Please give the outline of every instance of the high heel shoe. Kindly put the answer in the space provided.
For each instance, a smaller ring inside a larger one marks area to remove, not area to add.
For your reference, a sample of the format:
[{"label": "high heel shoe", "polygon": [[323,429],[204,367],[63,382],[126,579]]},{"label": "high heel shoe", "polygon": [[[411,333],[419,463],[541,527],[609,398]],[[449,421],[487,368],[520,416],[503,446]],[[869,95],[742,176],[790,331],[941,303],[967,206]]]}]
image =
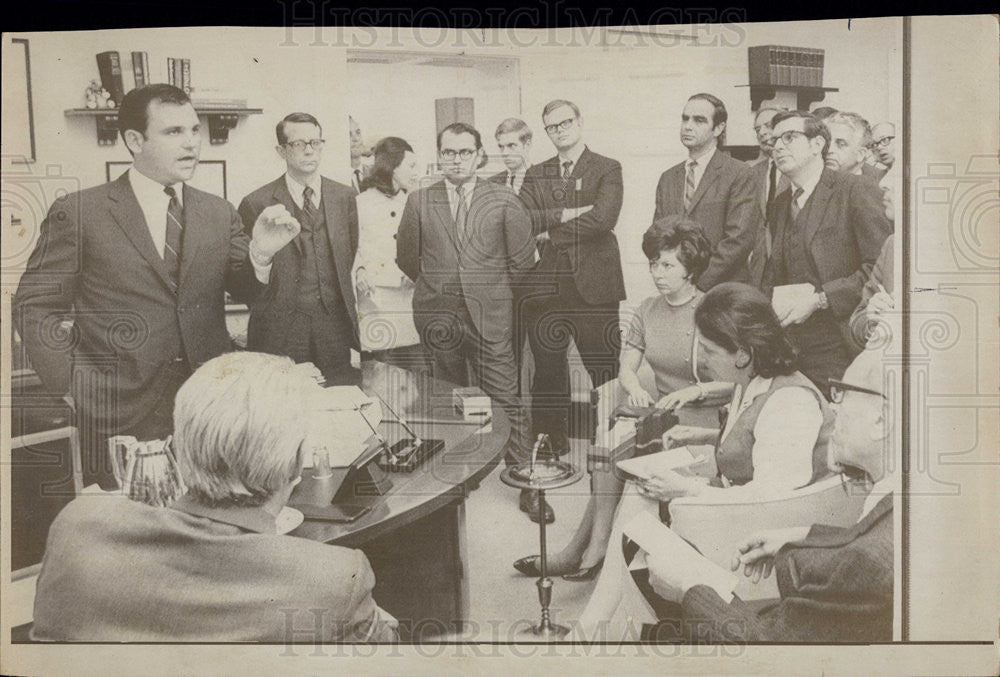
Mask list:
[{"label": "high heel shoe", "polygon": [[582,568],[575,572],[563,575],[562,578],[567,581],[574,582],[584,582],[592,580],[599,574],[603,566],[604,558],[602,557],[594,566]]}]

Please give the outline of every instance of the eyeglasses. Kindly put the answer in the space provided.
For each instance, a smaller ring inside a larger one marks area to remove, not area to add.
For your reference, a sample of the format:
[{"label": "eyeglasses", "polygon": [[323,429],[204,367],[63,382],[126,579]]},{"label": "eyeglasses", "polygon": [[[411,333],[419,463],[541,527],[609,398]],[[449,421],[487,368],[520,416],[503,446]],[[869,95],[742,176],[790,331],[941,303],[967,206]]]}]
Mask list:
[{"label": "eyeglasses", "polygon": [[801,131],[795,130],[789,130],[773,138],[770,145],[774,146],[779,139],[784,146],[789,146],[795,139],[798,136],[809,138],[807,134]]},{"label": "eyeglasses", "polygon": [[873,141],[871,145],[872,148],[878,147],[887,148],[895,138],[895,136],[886,136],[879,139]]},{"label": "eyeglasses", "polygon": [[570,128],[575,121],[576,118],[569,118],[557,123],[544,126],[545,132],[551,135],[559,131],[564,131]]},{"label": "eyeglasses", "polygon": [[452,161],[457,157],[464,161],[472,158],[476,154],[476,150],[467,148],[457,151],[450,149],[439,150],[439,154],[441,158],[448,161]]},{"label": "eyeglasses", "polygon": [[299,152],[303,151],[307,145],[313,149],[318,150],[322,149],[325,143],[325,139],[318,138],[307,141],[299,140],[287,142],[284,145],[293,149]]},{"label": "eyeglasses", "polygon": [[842,402],[846,392],[849,391],[864,393],[879,397],[883,399],[887,399],[883,393],[870,389],[858,386],[834,379],[829,379],[828,381],[830,388],[830,396],[831,402],[838,404]]}]

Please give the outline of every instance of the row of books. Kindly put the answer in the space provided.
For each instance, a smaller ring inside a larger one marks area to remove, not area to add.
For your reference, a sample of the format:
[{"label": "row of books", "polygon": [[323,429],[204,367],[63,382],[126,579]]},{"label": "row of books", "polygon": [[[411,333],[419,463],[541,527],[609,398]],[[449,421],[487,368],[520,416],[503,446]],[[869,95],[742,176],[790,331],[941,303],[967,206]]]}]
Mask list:
[{"label": "row of books", "polygon": [[770,45],[748,47],[749,85],[772,85],[822,87],[825,51],[817,48],[794,47]]},{"label": "row of books", "polygon": [[[102,87],[109,92],[116,105],[120,105],[126,91],[125,86],[123,64],[119,51],[106,51],[96,55],[99,73]],[[168,83],[178,87],[190,94],[192,90],[191,81],[191,66],[190,59],[176,58],[168,58],[166,74]],[[153,82],[153,77],[150,70],[148,52],[134,51],[131,54],[131,68],[135,87],[141,87]]]}]

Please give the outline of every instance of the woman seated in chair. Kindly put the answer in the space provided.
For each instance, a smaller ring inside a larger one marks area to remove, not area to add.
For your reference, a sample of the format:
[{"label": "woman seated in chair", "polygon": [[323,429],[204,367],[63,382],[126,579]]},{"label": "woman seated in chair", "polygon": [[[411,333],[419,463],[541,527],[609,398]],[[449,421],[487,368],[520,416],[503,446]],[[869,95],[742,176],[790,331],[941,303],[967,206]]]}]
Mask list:
[{"label": "woman seated in chair", "polygon": [[[701,384],[697,374],[697,344],[695,340],[694,311],[703,295],[695,285],[711,258],[711,247],[698,224],[677,215],[657,220],[644,234],[642,248],[649,261],[650,273],[658,293],[644,300],[637,309],[624,339],[620,360],[619,382],[628,395],[628,404],[641,407],[655,406],[672,409],[682,404],[689,405],[678,411],[680,420],[689,425],[707,425],[717,417],[716,408],[706,406],[709,401],[725,398],[733,391],[730,383]],[[592,580],[600,570],[610,534],[615,510],[624,484],[610,472],[593,472],[592,492],[585,514],[572,539],[563,550],[549,557],[548,571],[571,581]],[[644,359],[651,365],[655,380],[658,402],[643,388],[636,373]],[[538,556],[528,556],[513,563],[517,570],[529,576],[538,576]]]},{"label": "woman seated in chair", "polygon": [[695,312],[699,351],[699,369],[710,378],[735,384],[733,396],[719,428],[676,426],[664,434],[664,447],[715,444],[714,460],[718,472],[709,480],[667,469],[635,484],[636,492],[626,492],[620,504],[608,551],[616,565],[606,567],[580,622],[583,628],[611,617],[619,605],[626,571],[620,551],[620,525],[640,510],[659,511],[659,502],[686,496],[705,496],[717,492],[737,492],[768,497],[810,484],[830,474],[827,464],[827,447],[836,417],[821,392],[795,368],[795,351],[785,335],[768,299],[757,289],[740,283],[722,283],[706,293]]}]

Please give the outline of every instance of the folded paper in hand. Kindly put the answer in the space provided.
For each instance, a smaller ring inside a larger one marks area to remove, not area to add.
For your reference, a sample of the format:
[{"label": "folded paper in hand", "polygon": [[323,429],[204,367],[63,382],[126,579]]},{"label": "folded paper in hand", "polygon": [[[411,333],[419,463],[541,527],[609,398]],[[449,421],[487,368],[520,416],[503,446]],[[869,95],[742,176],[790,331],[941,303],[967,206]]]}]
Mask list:
[{"label": "folded paper in hand", "polygon": [[640,512],[625,524],[623,532],[652,557],[670,562],[670,578],[686,589],[701,584],[707,585],[716,591],[724,601],[731,601],[738,579],[735,575],[698,553],[693,547],[665,525],[651,512]]},{"label": "folded paper in hand", "polygon": [[797,304],[804,297],[809,297],[816,293],[814,285],[809,283],[799,283],[774,287],[772,297],[772,307],[780,319],[786,310]]},{"label": "folded paper in hand", "polygon": [[664,471],[687,466],[698,460],[687,447],[683,446],[648,455],[619,461],[617,465],[618,469],[641,479],[649,479],[654,475]]}]

